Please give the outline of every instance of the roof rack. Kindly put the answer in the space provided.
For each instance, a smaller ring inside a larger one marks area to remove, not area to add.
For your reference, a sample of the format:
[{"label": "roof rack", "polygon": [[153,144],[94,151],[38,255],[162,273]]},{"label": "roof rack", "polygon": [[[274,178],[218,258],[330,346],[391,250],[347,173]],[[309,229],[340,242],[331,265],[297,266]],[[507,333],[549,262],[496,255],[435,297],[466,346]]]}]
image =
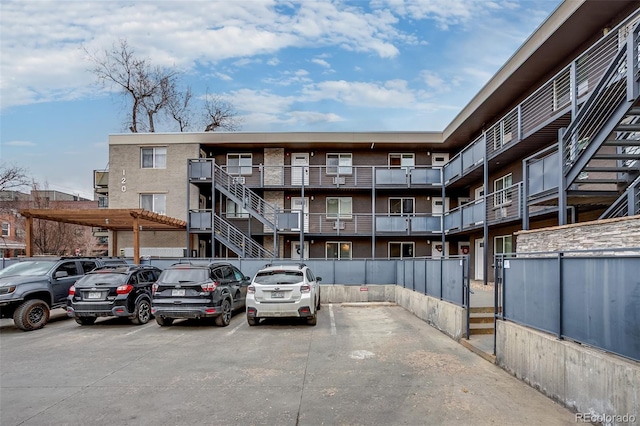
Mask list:
[{"label": "roof rack", "polygon": [[265,264],[264,268],[272,267],[277,266],[298,265],[298,269],[302,269],[307,266],[305,263],[297,262],[290,262],[285,261],[281,262],[274,262],[266,264]]}]

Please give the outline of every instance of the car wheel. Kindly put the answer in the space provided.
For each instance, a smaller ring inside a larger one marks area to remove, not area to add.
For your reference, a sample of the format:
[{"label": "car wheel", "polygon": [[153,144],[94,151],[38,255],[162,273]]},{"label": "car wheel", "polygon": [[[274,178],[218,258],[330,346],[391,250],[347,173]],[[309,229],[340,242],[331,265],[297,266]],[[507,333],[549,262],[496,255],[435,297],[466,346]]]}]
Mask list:
[{"label": "car wheel", "polygon": [[247,319],[247,323],[248,321],[249,326],[255,326],[259,324],[259,318],[253,317],[249,317],[248,315]]},{"label": "car wheel", "polygon": [[50,313],[49,306],[43,300],[37,299],[32,299],[24,302],[15,310],[13,317],[15,325],[20,329],[24,331],[30,331],[42,328],[48,321]]},{"label": "car wheel", "polygon": [[317,323],[317,314],[312,315],[314,316],[308,317],[307,318],[307,324],[313,326],[315,326]]},{"label": "car wheel", "polygon": [[173,318],[158,316],[155,317],[155,318],[158,325],[162,326],[160,327],[170,326],[172,325],[174,320]]},{"label": "car wheel", "polygon": [[316,311],[321,309],[321,306],[320,295],[318,295],[318,298],[316,307]]},{"label": "car wheel", "polygon": [[151,307],[149,301],[146,299],[142,299],[136,304],[135,315],[131,322],[137,325],[142,325],[148,323],[151,317]]},{"label": "car wheel", "polygon": [[83,325],[92,325],[95,323],[96,319],[96,317],[88,317],[85,316],[81,317],[76,317],[75,320],[78,324]]},{"label": "car wheel", "polygon": [[225,327],[229,325],[231,320],[232,312],[232,308],[231,304],[228,299],[224,299],[221,306],[222,313],[216,317],[215,321],[217,326]]}]

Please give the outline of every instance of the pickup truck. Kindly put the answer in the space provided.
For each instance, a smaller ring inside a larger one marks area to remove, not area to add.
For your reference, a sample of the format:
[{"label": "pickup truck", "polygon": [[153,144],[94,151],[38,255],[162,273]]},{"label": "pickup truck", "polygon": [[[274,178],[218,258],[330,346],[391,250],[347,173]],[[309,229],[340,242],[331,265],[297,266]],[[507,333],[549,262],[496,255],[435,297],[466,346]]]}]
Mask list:
[{"label": "pickup truck", "polygon": [[119,258],[63,257],[35,257],[31,258],[22,258],[18,261],[0,270],[0,318],[13,318],[15,325],[23,331],[31,331],[44,327],[48,321],[51,309],[60,308],[66,308],[69,289],[76,281],[86,273],[100,266],[119,264],[126,265],[126,260]]}]

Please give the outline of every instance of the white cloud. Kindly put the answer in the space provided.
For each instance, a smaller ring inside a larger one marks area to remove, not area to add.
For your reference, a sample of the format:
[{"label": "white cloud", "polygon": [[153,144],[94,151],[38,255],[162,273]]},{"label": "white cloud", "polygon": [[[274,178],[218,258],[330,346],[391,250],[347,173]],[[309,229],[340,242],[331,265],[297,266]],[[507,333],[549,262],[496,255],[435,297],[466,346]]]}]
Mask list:
[{"label": "white cloud", "polygon": [[33,142],[29,141],[19,141],[15,140],[17,141],[11,141],[5,142],[2,144],[6,146],[25,147],[32,147],[37,145]]},{"label": "white cloud", "polygon": [[331,67],[329,63],[326,60],[317,58],[314,58],[310,61],[316,64],[326,68],[330,68]]},{"label": "white cloud", "polygon": [[415,102],[415,97],[413,92],[408,89],[406,81],[398,80],[391,80],[380,84],[364,82],[351,82],[343,80],[336,81],[327,81],[306,86],[303,91],[304,99],[311,101],[318,101],[327,99],[353,106],[405,107],[409,103]]}]

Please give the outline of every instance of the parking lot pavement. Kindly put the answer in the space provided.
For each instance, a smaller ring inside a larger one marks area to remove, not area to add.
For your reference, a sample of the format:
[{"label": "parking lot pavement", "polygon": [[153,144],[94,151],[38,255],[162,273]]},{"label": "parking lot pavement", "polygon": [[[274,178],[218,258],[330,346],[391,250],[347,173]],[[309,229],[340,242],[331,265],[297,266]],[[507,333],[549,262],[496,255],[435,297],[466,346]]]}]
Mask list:
[{"label": "parking lot pavement", "polygon": [[5,321],[0,327],[0,425],[13,425],[349,425],[551,425],[574,424],[574,414],[473,353],[398,306],[349,307],[326,304],[319,313],[318,325],[314,327],[292,320],[269,321],[250,328],[241,312],[233,317],[230,326],[222,328],[198,321],[178,321],[171,327],[160,327],[153,322],[137,327],[121,319],[101,318],[94,326],[80,326],[63,316],[37,331],[24,333]]}]

